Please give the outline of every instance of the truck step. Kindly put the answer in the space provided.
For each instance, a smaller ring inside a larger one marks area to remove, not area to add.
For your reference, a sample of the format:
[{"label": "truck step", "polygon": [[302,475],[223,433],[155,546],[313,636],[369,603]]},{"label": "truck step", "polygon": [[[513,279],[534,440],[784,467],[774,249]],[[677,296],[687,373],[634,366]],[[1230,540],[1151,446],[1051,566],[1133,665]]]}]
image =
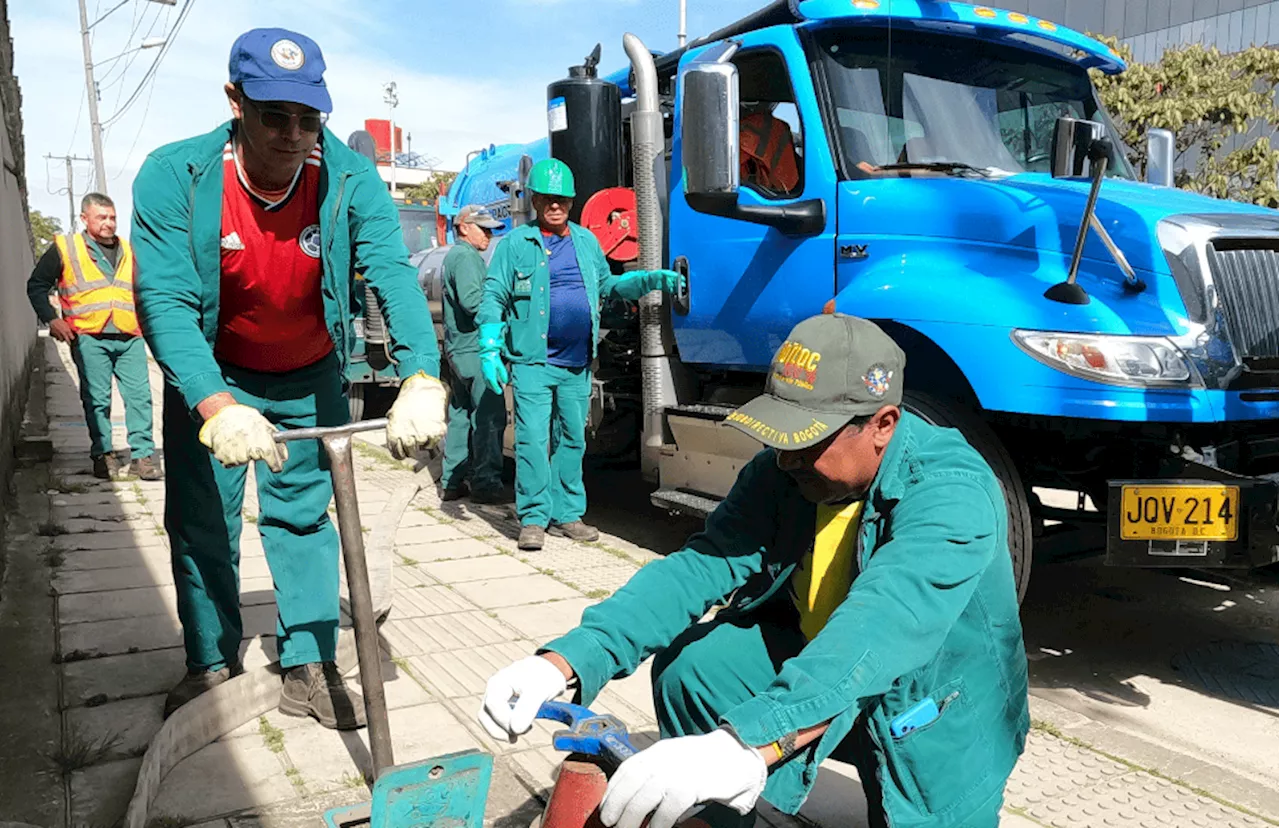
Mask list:
[{"label": "truck step", "polygon": [[703,518],[709,516],[722,501],[720,499],[676,489],[664,488],[651,493],[651,502],[654,506],[682,514]]},{"label": "truck step", "polygon": [[723,420],[736,410],[737,407],[706,404],[669,405],[664,412],[669,416],[681,416],[699,419],[716,420]]}]

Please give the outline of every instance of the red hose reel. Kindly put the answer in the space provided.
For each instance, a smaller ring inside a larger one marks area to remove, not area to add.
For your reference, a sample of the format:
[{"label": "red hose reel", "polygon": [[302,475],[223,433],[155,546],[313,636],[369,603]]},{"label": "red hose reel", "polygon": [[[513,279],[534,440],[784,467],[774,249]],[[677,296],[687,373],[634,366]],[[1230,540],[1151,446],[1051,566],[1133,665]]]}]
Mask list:
[{"label": "red hose reel", "polygon": [[581,224],[595,235],[608,259],[621,263],[630,262],[638,259],[638,223],[635,192],[625,187],[614,187],[599,191],[590,197],[582,209]]}]

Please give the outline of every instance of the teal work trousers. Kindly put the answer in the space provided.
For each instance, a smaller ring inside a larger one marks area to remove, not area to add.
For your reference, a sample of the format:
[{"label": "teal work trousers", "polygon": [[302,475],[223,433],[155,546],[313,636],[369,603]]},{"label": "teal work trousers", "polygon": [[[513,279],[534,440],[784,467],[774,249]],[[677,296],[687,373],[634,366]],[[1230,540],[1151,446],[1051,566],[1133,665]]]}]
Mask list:
[{"label": "teal work trousers", "polygon": [[72,344],[71,349],[80,380],[80,393],[91,443],[90,454],[96,458],[113,452],[111,416],[113,375],[118,385],[124,404],[129,446],[134,460],[154,455],[152,396],[149,380],[145,342],[141,336],[80,334]]},{"label": "teal work trousers", "polygon": [[[247,467],[224,468],[198,440],[199,427],[174,387],[165,386],[164,433],[167,461],[165,525],[170,537],[178,607],[189,671],[215,670],[238,661],[243,628],[240,610],[239,547]],[[339,616],[338,535],[326,512],[333,494],[328,462],[318,440],[290,442],[288,459],[279,475],[260,462],[255,464],[259,506],[258,527],[272,578],[277,612],[277,641],[281,667],[334,660]],[[255,373],[223,365],[223,374],[237,401],[256,409],[282,429],[342,425],[348,421],[348,408],[336,357],[330,355],[317,364],[285,375]]]},{"label": "teal work trousers", "polygon": [[448,408],[448,428],[445,443],[441,484],[444,489],[456,489],[469,482],[472,492],[495,492],[500,490],[503,459],[502,444],[507,421],[504,398],[490,389],[481,374],[478,353],[450,354],[448,359],[451,370],[450,393]]},{"label": "teal work trousers", "polygon": [[[710,622],[693,625],[655,657],[652,668],[653,697],[661,738],[708,733],[719,727],[721,715],[767,689],[777,677],[784,662],[798,654],[806,644],[794,608],[775,601],[751,615],[721,614]],[[856,720],[852,730],[830,757],[856,766],[867,802],[867,828],[888,828],[876,749],[863,720]],[[714,803],[698,815],[714,828],[751,828],[755,816],[742,817],[725,806]],[[996,828],[1002,797],[997,797],[969,816],[962,824],[974,828]]]},{"label": "teal work trousers", "polygon": [[511,364],[515,419],[516,509],[521,525],[567,524],[581,519],[586,510],[586,496],[582,476],[582,469],[591,386],[591,371],[587,368],[564,368],[547,364]]}]

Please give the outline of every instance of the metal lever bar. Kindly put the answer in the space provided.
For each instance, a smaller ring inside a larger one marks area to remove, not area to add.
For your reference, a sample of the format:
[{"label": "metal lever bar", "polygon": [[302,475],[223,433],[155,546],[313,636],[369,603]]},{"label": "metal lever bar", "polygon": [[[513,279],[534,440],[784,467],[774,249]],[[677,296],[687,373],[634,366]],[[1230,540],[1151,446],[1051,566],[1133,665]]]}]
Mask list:
[{"label": "metal lever bar", "polygon": [[329,459],[344,563],[346,572],[361,682],[368,724],[374,779],[394,764],[391,736],[382,675],[378,631],[373,612],[371,591],[355,482],[351,443],[353,434],[385,428],[387,420],[379,419],[338,426],[297,429],[278,432],[274,439],[280,443],[309,439],[319,439]]}]

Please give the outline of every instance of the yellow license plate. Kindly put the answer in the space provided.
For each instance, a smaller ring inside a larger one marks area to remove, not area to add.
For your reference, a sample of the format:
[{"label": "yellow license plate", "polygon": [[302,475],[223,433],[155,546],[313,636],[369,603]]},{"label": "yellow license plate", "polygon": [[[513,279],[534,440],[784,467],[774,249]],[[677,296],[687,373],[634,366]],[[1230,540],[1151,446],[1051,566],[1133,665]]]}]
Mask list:
[{"label": "yellow license plate", "polygon": [[1121,536],[1123,540],[1178,540],[1233,541],[1238,538],[1240,488],[1232,486],[1150,486],[1132,485],[1122,487],[1121,520]]}]

